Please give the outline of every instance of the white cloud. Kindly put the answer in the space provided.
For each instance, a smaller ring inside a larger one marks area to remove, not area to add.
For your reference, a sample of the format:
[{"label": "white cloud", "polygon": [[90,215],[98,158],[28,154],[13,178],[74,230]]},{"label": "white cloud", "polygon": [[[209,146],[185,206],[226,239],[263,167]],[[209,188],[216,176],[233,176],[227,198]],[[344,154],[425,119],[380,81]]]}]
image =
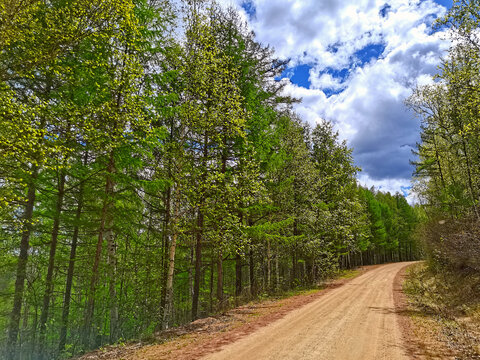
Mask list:
[{"label": "white cloud", "polygon": [[[434,17],[443,15],[446,9],[431,0],[353,0],[349,1],[327,0],[253,0],[257,15],[250,21],[250,25],[257,35],[258,40],[275,48],[278,57],[293,59],[292,66],[303,63],[313,64],[310,74],[311,89],[307,89],[291,84],[286,87],[286,92],[294,96],[303,98],[303,103],[296,105],[296,110],[303,119],[313,124],[324,118],[333,121],[340,134],[354,149],[355,160],[364,170],[363,176],[373,184],[380,184],[390,191],[400,191],[400,187],[408,183],[413,169],[409,164],[411,148],[418,141],[419,123],[406,109],[403,102],[415,85],[428,83],[430,75],[434,74],[440,58],[450,44],[444,40],[445,34],[431,32],[430,27]],[[358,58],[358,51],[371,44],[382,44],[384,50],[382,56],[371,60]],[[349,75],[341,79],[333,75],[332,69],[340,70],[349,68]],[[341,93],[328,97],[324,95],[327,90]],[[380,13],[387,1],[389,5],[384,17]]]},{"label": "white cloud", "polygon": [[377,190],[384,192],[389,192],[393,195],[398,192],[405,195],[408,202],[412,205],[420,202],[417,196],[412,190],[412,185],[409,180],[401,179],[395,179],[373,180],[365,174],[360,174],[358,181],[359,184],[370,189],[373,187]]},{"label": "white cloud", "polygon": [[[315,89],[330,89],[336,91],[343,89],[344,85],[340,79],[334,77],[330,74],[316,71],[310,71],[310,75],[311,87]],[[314,70],[316,69],[311,69]]]}]

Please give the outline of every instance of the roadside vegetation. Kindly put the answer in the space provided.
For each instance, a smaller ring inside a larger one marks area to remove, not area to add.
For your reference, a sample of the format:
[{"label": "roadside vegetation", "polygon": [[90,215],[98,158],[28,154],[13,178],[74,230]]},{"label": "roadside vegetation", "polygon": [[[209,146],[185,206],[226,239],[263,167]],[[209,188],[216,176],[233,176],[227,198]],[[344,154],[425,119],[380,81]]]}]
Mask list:
[{"label": "roadside vegetation", "polygon": [[480,301],[480,120],[479,112],[480,98],[480,4],[476,1],[457,1],[445,17],[437,21],[437,27],[447,27],[454,40],[448,54],[442,61],[440,71],[433,84],[418,87],[406,102],[422,119],[421,142],[418,146],[415,179],[423,211],[422,220],[417,230],[417,237],[422,241],[427,259],[426,266],[414,268],[405,286],[415,307],[423,311],[432,319],[437,321],[444,336],[443,340],[459,354],[460,358],[476,359],[480,357],[479,307]]},{"label": "roadside vegetation", "polygon": [[407,274],[407,278],[403,288],[410,301],[410,308],[415,326],[421,328],[417,333],[421,341],[427,342],[433,340],[436,348],[439,344],[445,349],[425,349],[427,353],[432,351],[437,354],[449,355],[453,358],[466,359],[480,359],[480,299],[479,295],[480,283],[480,275],[474,272],[442,271],[435,270],[425,264],[420,264],[412,267]]}]

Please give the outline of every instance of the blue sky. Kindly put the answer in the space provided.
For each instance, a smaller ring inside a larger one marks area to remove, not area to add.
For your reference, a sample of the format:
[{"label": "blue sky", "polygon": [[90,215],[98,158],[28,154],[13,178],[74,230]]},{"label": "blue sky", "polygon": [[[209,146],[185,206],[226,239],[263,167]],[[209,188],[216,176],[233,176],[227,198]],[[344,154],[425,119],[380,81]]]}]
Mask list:
[{"label": "blue sky", "polygon": [[323,119],[331,120],[342,137],[354,150],[355,161],[363,170],[358,179],[362,184],[393,192],[400,192],[412,199],[409,189],[413,169],[409,162],[413,158],[411,151],[419,139],[419,121],[404,106],[404,99],[409,96],[413,87],[431,82],[431,76],[436,73],[440,57],[444,56],[449,46],[446,34],[440,31],[433,31],[431,25],[436,18],[441,17],[452,4],[451,0],[282,0],[220,0],[224,4],[237,6],[256,35],[258,40],[273,47],[278,57],[291,59],[290,65],[282,75],[283,81],[287,82],[286,93],[304,100],[294,108],[302,119],[314,125]]},{"label": "blue sky", "polygon": [[[310,76],[310,72],[314,66],[310,64],[300,64],[296,66],[287,68],[282,75],[282,77],[287,78],[294,84],[301,87],[307,88],[307,89],[311,87]],[[359,50],[354,53],[351,66],[361,66],[371,61],[374,61],[381,57],[385,49],[385,44],[381,43],[377,43],[373,44],[370,44]],[[343,82],[345,81],[349,74],[351,69],[350,67],[339,69],[327,68],[321,73],[329,74],[333,77]],[[325,88],[327,97],[340,93],[342,91],[337,91],[327,88]]]}]

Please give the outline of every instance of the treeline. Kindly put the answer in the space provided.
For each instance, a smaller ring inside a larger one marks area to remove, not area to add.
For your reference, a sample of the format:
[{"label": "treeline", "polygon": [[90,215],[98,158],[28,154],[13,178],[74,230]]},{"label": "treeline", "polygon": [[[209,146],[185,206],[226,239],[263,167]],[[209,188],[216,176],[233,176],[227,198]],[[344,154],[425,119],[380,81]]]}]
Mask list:
[{"label": "treeline", "polygon": [[291,109],[296,100],[282,94],[284,83],[277,80],[288,62],[274,58],[273,50],[258,43],[235,11],[192,1],[175,10],[167,1],[143,0],[67,1],[7,0],[0,5],[0,243],[0,342],[6,359],[47,359],[67,357],[107,343],[150,335],[158,330],[194,320],[259,295],[315,283],[341,267],[415,258],[417,250],[410,233],[418,218],[403,196],[386,194],[357,187],[352,152],[326,120],[310,130]]},{"label": "treeline", "polygon": [[480,212],[479,204],[480,188],[480,119],[479,113],[480,85],[480,39],[478,31],[480,24],[480,4],[476,1],[455,1],[453,6],[444,18],[437,20],[437,26],[447,29],[453,40],[449,53],[441,62],[440,71],[433,84],[419,87],[406,102],[422,119],[421,141],[417,152],[419,159],[416,163],[416,191],[420,196],[424,206],[426,218],[420,233],[421,238],[425,241],[431,264],[435,268],[451,271],[480,271],[480,247],[479,228]]},{"label": "treeline", "polygon": [[[421,216],[421,208],[410,206],[404,196],[399,193],[393,195],[371,189],[359,188],[359,192],[360,200],[367,206],[368,221],[370,225],[366,232],[367,236],[367,241],[364,245],[360,245],[360,250],[359,254],[367,264],[375,264],[385,262],[414,260],[422,257],[422,253],[415,240],[413,234]],[[354,265],[358,265],[357,261]]]},{"label": "treeline", "polygon": [[418,87],[406,102],[422,119],[421,141],[417,148],[418,158],[416,165],[416,191],[419,195],[424,213],[417,234],[424,246],[427,257],[426,266],[414,268],[406,283],[405,289],[415,307],[428,314],[428,324],[435,324],[438,339],[451,349],[456,358],[469,359],[479,358],[478,340],[480,287],[480,220],[479,216],[480,176],[480,119],[479,115],[480,81],[480,2],[472,0],[454,1],[453,6],[445,16],[437,21],[437,26],[447,30],[453,41],[448,53],[441,61],[440,70],[431,85]]}]

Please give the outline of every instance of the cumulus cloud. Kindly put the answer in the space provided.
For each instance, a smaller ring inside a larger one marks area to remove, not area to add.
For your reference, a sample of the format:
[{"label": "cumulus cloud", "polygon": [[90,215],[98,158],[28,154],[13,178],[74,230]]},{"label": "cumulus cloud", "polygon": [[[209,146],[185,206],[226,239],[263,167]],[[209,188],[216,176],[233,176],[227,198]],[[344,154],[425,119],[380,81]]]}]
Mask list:
[{"label": "cumulus cloud", "polygon": [[337,91],[344,89],[345,86],[343,81],[337,77],[335,77],[328,73],[324,73],[316,71],[311,71],[310,78],[311,84],[313,88],[318,89],[327,89]]},{"label": "cumulus cloud", "polygon": [[[441,57],[449,47],[449,42],[444,40],[445,34],[432,32],[431,25],[435,18],[443,15],[446,9],[432,0],[353,0],[349,1],[327,0],[249,0],[250,10],[254,9],[254,16],[245,13],[259,41],[275,48],[277,56],[292,59],[292,67],[302,64],[311,64],[309,89],[291,84],[286,87],[286,92],[303,100],[295,109],[304,120],[314,124],[321,119],[328,119],[334,122],[341,135],[354,149],[355,162],[364,169],[362,175],[370,184],[382,186],[387,190],[395,192],[408,185],[413,170],[409,163],[412,148],[418,140],[419,122],[406,109],[402,101],[410,94],[415,84],[425,84],[436,71]],[[241,10],[242,0],[238,0],[235,5]]]}]

